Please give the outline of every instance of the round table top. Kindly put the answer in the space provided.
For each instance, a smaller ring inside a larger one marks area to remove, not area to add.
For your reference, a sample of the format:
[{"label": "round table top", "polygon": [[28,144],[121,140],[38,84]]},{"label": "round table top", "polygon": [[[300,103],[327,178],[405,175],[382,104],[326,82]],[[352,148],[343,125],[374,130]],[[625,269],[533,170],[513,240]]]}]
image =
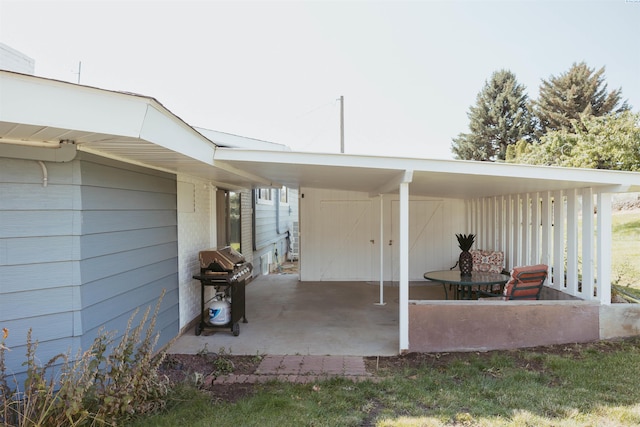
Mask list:
[{"label": "round table top", "polygon": [[472,272],[471,276],[462,276],[459,270],[441,270],[439,271],[432,271],[424,273],[424,278],[432,281],[462,285],[485,285],[506,283],[510,278],[510,276],[498,273],[494,273],[474,271]]}]

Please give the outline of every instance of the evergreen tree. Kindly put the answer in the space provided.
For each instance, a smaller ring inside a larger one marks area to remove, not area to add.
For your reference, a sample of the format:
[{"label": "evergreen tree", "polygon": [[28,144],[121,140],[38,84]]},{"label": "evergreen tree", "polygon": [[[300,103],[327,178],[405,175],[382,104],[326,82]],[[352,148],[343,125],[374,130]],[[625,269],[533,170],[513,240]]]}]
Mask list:
[{"label": "evergreen tree", "polygon": [[515,75],[507,70],[502,70],[493,73],[489,81],[485,82],[484,88],[478,93],[475,106],[471,106],[468,113],[470,133],[462,133],[453,139],[452,151],[458,159],[491,161],[504,160],[508,146],[522,139],[528,140],[532,138],[534,128],[531,114],[528,107],[528,97],[525,92],[525,87],[517,83]]},{"label": "evergreen tree", "polygon": [[550,131],[565,130],[572,132],[574,128],[571,122],[578,122],[582,115],[599,117],[614,112],[621,112],[629,109],[626,101],[621,104],[621,88],[607,93],[607,85],[604,81],[604,67],[595,72],[583,62],[578,64],[574,63],[570,70],[558,77],[551,76],[548,81],[543,80],[540,87],[539,98],[534,103],[534,113],[538,120],[540,127],[539,131],[543,135]]}]

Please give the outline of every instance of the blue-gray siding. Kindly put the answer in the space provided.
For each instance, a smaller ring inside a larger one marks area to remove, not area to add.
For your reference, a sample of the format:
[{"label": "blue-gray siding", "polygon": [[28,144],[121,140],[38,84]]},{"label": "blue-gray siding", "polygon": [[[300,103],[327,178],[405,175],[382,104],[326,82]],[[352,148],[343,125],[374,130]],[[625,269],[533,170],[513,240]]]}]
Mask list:
[{"label": "blue-gray siding", "polygon": [[274,199],[273,204],[265,203],[256,203],[255,210],[255,232],[256,250],[254,254],[254,274],[259,274],[261,270],[260,261],[260,257],[267,252],[273,252],[276,248],[279,256],[284,260],[284,255],[287,251],[286,232],[291,230],[293,222],[298,221],[298,206],[297,191],[289,189],[289,204],[279,204],[279,193],[274,191]]},{"label": "blue-gray siding", "polygon": [[164,344],[178,333],[178,291],[176,184],[175,176],[87,154],[81,152],[74,161],[67,163],[47,163],[48,186],[42,186],[42,170],[36,161],[0,158],[0,327],[9,328],[10,335],[6,343],[14,350],[7,353],[7,365],[16,373],[21,373],[26,334],[29,328],[33,328],[33,339],[39,341],[38,356],[45,361],[53,355],[88,347],[101,327],[123,333],[129,318],[136,308],[144,309],[155,305],[163,289],[167,291],[157,321],[157,330],[161,332],[160,345]]},{"label": "blue-gray siding", "polygon": [[179,321],[177,289],[178,282],[177,213],[176,178],[172,175],[93,156],[84,156],[81,166],[82,186],[81,194],[83,217],[81,242],[81,282],[83,348],[89,347],[98,329],[115,330],[123,334],[127,321],[138,306],[143,310],[150,305],[154,306],[164,288],[167,292],[156,326],[161,333],[160,346],[177,334]]}]

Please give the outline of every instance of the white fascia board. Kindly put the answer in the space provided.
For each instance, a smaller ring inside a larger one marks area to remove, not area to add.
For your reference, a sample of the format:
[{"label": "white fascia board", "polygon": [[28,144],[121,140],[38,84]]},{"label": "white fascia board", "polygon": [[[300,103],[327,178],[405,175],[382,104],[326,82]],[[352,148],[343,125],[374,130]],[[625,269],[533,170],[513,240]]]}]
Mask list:
[{"label": "white fascia board", "polygon": [[597,186],[604,185],[621,186],[618,191],[622,191],[626,188],[630,191],[639,191],[630,189],[634,187],[640,189],[640,173],[634,172],[604,170],[598,169],[575,168],[504,163],[477,162],[471,161],[450,160],[440,166],[442,172],[456,173],[470,175],[478,175],[533,179],[542,180],[590,183]]},{"label": "white fascia board", "polygon": [[146,112],[149,98],[136,97],[62,82],[4,72],[0,72],[0,121],[77,130],[133,137],[138,137]]},{"label": "white fascia board", "polygon": [[275,163],[311,165],[340,166],[358,168],[373,168],[386,170],[438,172],[463,175],[494,176],[508,178],[522,178],[542,180],[587,183],[596,186],[614,186],[620,191],[640,191],[640,172],[631,172],[542,166],[453,160],[438,160],[356,155],[348,154],[316,153],[286,152],[270,152],[236,149],[218,149],[216,156],[219,160],[242,161],[259,161],[267,163]]},{"label": "white fascia board", "polygon": [[237,148],[255,150],[284,151],[292,151],[289,147],[285,145],[237,135],[198,127],[193,128],[220,147],[221,146],[233,148]]},{"label": "white fascia board", "polygon": [[322,166],[338,166],[360,168],[373,168],[389,170],[405,170],[406,168],[390,165],[389,158],[372,156],[368,156],[344,154],[320,153],[307,153],[288,151],[266,151],[218,148],[216,155],[217,160],[244,161],[257,161],[265,163],[279,163],[297,165]]},{"label": "white fascia board", "polygon": [[142,139],[165,148],[211,165],[216,146],[152,98],[137,95],[115,92],[46,79],[5,72],[0,72],[0,121],[82,131]]},{"label": "white fascia board", "polygon": [[148,105],[147,112],[142,125],[139,136],[142,139],[210,165],[213,165],[213,159],[216,146],[183,122],[173,116],[168,116],[164,111],[160,111],[155,105]]}]

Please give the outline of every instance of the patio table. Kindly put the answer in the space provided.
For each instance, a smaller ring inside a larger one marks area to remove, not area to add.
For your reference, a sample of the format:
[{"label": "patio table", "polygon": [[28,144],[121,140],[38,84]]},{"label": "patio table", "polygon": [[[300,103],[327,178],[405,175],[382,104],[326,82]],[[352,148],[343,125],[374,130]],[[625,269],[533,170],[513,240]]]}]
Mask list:
[{"label": "patio table", "polygon": [[477,293],[475,298],[473,298],[473,291],[486,286],[489,290],[495,285],[505,286],[511,276],[502,274],[485,272],[473,271],[470,276],[462,276],[460,271],[452,270],[440,270],[438,271],[432,271],[424,273],[424,278],[431,281],[442,283],[444,286],[446,300],[448,299],[447,284],[453,285],[454,289],[454,299],[477,299]]}]

